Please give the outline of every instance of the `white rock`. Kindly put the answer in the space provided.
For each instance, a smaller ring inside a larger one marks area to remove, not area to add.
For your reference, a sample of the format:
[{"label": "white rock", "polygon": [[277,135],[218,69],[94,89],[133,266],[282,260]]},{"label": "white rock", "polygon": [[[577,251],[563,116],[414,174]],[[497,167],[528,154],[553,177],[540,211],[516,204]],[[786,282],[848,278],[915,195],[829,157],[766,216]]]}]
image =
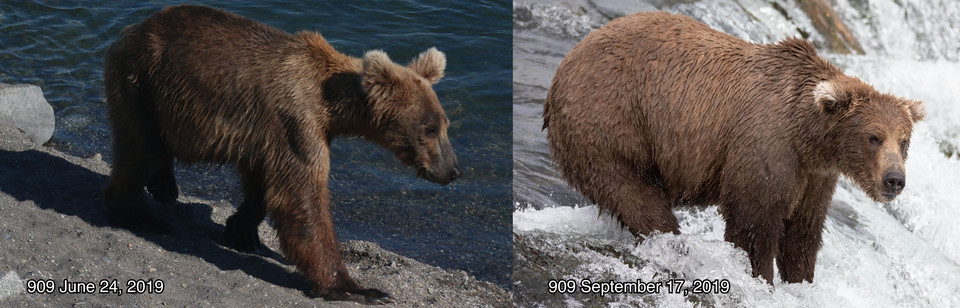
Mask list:
[{"label": "white rock", "polygon": [[53,108],[45,99],[40,88],[34,85],[24,84],[13,85],[0,83],[0,125],[15,127],[26,133],[34,144],[41,145],[50,139],[53,133],[55,125],[55,120]]},{"label": "white rock", "polygon": [[23,283],[15,271],[10,271],[1,278],[0,279],[0,300],[4,299],[8,297],[23,293],[26,291]]}]

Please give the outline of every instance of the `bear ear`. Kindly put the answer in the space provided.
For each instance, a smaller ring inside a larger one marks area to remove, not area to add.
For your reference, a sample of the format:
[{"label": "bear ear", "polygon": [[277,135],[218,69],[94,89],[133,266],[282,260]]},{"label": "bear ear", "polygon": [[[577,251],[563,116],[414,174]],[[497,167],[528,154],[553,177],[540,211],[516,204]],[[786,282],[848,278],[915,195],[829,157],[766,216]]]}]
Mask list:
[{"label": "bear ear", "polygon": [[446,59],[444,53],[431,46],[431,48],[422,53],[408,64],[408,67],[418,74],[432,83],[435,84],[443,77],[446,64]]},{"label": "bear ear", "polygon": [[363,82],[366,89],[373,85],[382,85],[389,84],[394,75],[395,65],[390,59],[387,54],[380,50],[373,50],[365,53],[363,59]]},{"label": "bear ear", "polygon": [[908,99],[903,102],[905,106],[909,112],[912,122],[916,123],[924,119],[926,115],[925,108],[924,104],[920,101],[916,100]]},{"label": "bear ear", "polygon": [[407,100],[400,99],[396,99],[395,91],[397,91],[397,86],[402,82],[401,73],[402,67],[392,62],[385,52],[378,50],[373,50],[365,53],[362,62],[362,86],[368,99],[372,103],[371,109],[377,122],[381,122],[392,117],[400,110],[407,105]]},{"label": "bear ear", "polygon": [[843,93],[840,93],[835,85],[832,81],[822,81],[818,83],[813,91],[815,105],[819,107],[824,112],[834,114],[845,110],[849,104],[845,102]]}]

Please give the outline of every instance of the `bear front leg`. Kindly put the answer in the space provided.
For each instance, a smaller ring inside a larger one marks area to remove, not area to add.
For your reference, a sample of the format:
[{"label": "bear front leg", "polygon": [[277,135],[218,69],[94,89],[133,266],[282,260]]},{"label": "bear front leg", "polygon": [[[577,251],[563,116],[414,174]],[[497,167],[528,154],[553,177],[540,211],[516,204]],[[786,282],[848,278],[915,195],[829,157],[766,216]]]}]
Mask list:
[{"label": "bear front leg", "polygon": [[764,156],[746,155],[739,152],[741,148],[734,149],[728,156],[729,165],[725,166],[720,181],[721,196],[719,209],[726,223],[724,239],[749,254],[753,277],[761,277],[773,286],[773,264],[778,252],[779,242],[784,233],[784,222],[791,203],[795,201],[796,188],[797,182],[796,161],[789,158],[795,157],[790,151],[791,147],[780,143],[782,138],[767,136],[754,136],[758,139],[744,139],[741,144],[753,144],[756,148],[769,150]]},{"label": "bear front leg", "polygon": [[320,167],[303,165],[296,162],[296,158],[289,158],[283,167],[266,172],[265,205],[274,222],[282,251],[314,285],[312,295],[322,297],[328,300],[352,300],[372,304],[387,303],[391,301],[390,295],[379,290],[361,288],[350,276],[344,264],[337,239],[329,207],[328,194],[326,183],[327,166]]},{"label": "bear front leg", "polygon": [[777,259],[777,265],[782,279],[789,283],[798,283],[804,281],[813,282],[817,254],[821,246],[823,226],[836,184],[836,177],[818,177],[809,180],[800,202],[797,206],[789,219],[785,220],[785,232],[779,243],[779,253]]},{"label": "bear front leg", "polygon": [[156,201],[166,204],[170,204],[176,201],[179,195],[179,192],[174,173],[174,162],[172,157],[166,154],[162,159],[157,172],[151,177],[146,186],[148,191]]},{"label": "bear front leg", "polygon": [[253,253],[264,252],[268,250],[259,239],[258,227],[265,217],[266,213],[264,202],[264,193],[266,188],[264,184],[264,174],[260,167],[247,167],[243,164],[238,164],[238,169],[244,191],[244,201],[235,213],[227,220],[224,232],[225,243],[230,247],[242,252]]},{"label": "bear front leg", "polygon": [[782,217],[775,214],[773,209],[781,204],[750,203],[729,203],[721,205],[721,210],[726,222],[725,240],[734,244],[735,247],[745,250],[748,254],[750,260],[753,276],[765,279],[769,284],[773,286],[773,262],[776,255],[778,242],[784,229]]}]

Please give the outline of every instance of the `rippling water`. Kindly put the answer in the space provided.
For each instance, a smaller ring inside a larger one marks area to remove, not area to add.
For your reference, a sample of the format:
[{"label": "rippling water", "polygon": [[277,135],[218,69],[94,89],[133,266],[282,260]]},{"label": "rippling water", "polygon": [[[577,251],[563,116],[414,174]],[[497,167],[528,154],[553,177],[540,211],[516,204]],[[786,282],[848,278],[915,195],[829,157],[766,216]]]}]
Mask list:
[{"label": "rippling water", "polygon": [[[351,2],[335,1],[202,1],[207,5],[223,8],[289,32],[304,30],[320,31],[338,51],[357,56],[370,49],[382,49],[401,64],[434,45],[448,56],[446,77],[434,87],[451,120],[450,139],[467,174],[445,188],[416,178],[412,170],[402,166],[389,152],[357,139],[335,139],[332,153],[331,192],[339,238],[378,241],[385,248],[443,268],[460,269],[508,288],[511,270],[510,205],[511,154],[510,53],[511,22],[508,4],[504,1],[446,1],[442,3],[401,1]],[[56,111],[57,125],[51,144],[62,151],[85,157],[99,152],[110,162],[109,134],[103,100],[102,79],[102,56],[124,26],[137,22],[165,6],[181,3],[177,1],[126,2],[122,1],[27,1],[0,1],[0,82],[37,84]],[[182,191],[187,194],[226,199],[236,204],[242,199],[232,167],[212,169],[196,168],[177,170]]]},{"label": "rippling water", "polygon": [[[514,225],[515,256],[514,297],[519,306],[651,306],[674,307],[715,306],[778,307],[957,307],[960,303],[960,230],[955,218],[960,215],[960,161],[956,149],[960,142],[960,66],[958,62],[960,2],[952,1],[870,0],[829,0],[865,49],[865,56],[838,54],[823,49],[823,39],[793,1],[728,0],[672,1],[527,0],[514,2]],[[839,184],[826,222],[823,247],[819,253],[814,283],[769,285],[752,277],[746,253],[723,240],[724,224],[715,207],[676,209],[682,235],[664,234],[649,237],[638,247],[633,236],[560,180],[551,165],[541,117],[544,102],[554,71],[566,53],[587,34],[617,17],[651,9],[683,14],[743,39],[766,44],[805,32],[828,60],[881,90],[925,101],[928,117],[915,127],[906,168],[910,184],[896,201],[885,204],[874,203],[848,181]],[[732,286],[729,293],[685,296],[665,293],[620,295],[550,294],[547,290],[549,279],[608,281],[659,281],[672,278],[693,279],[728,279]]]}]

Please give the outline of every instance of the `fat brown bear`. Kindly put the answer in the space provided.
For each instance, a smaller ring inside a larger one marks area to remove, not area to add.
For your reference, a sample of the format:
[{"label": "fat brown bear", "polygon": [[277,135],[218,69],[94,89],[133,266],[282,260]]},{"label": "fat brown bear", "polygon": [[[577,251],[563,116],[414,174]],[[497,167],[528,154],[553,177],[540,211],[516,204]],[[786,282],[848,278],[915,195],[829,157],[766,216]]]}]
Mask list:
[{"label": "fat brown bear", "polygon": [[417,175],[435,183],[446,184],[463,174],[447,136],[449,122],[431,86],[444,77],[445,55],[432,47],[404,66],[393,63],[382,51],[368,51],[361,60],[338,53],[319,33],[303,32],[293,35],[225,11],[207,7],[186,5],[169,7],[124,30],[118,40],[108,49],[104,66],[106,100],[113,137],[113,167],[104,198],[111,222],[127,227],[162,226],[145,208],[144,186],[156,201],[173,203],[179,195],[173,172],[174,159],[184,163],[235,163],[239,168],[245,200],[225,225],[225,243],[240,251],[250,251],[262,248],[256,228],[269,213],[284,253],[314,285],[313,294],[333,300],[353,299],[376,303],[390,301],[390,295],[379,290],[361,288],[349,275],[340,254],[329,207],[327,182],[330,169],[330,139],[342,135],[361,136],[392,151],[403,163],[415,167]]},{"label": "fat brown bear", "polygon": [[812,281],[825,217],[839,176],[844,173],[877,202],[892,201],[905,186],[904,163],[913,125],[924,117],[923,103],[879,92],[820,58],[810,42],[793,38],[766,45],[750,43],[712,29],[685,16],[660,12],[641,13],[617,19],[587,36],[567,54],[557,70],[544,105],[544,123],[554,164],[568,183],[623,223],[636,236],[657,231],[678,233],[678,222],[671,209],[676,206],[717,204],[726,223],[725,239],[748,253],[754,276],[760,276],[772,284],[774,258],[784,282]]}]

